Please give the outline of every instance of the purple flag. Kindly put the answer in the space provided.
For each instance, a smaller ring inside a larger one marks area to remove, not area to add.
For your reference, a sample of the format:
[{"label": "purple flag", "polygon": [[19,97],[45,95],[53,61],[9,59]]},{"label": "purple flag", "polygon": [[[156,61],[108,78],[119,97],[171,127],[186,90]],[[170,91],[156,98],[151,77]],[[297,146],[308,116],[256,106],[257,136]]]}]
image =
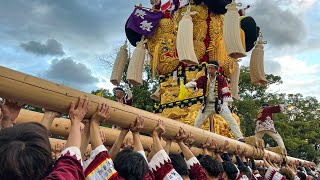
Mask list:
[{"label": "purple flag", "polygon": [[129,28],[140,34],[147,36],[151,36],[158,26],[160,21],[162,17],[162,12],[160,11],[151,12],[140,7],[136,7],[132,14],[130,16],[128,20],[127,28]]}]

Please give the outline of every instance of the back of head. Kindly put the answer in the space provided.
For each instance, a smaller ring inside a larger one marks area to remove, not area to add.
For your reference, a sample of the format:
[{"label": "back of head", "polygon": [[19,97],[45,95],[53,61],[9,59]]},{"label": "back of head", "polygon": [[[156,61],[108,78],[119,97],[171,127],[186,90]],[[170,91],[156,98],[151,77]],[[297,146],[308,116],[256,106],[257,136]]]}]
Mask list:
[{"label": "back of head", "polygon": [[208,155],[204,155],[199,161],[201,165],[206,171],[208,174],[208,176],[217,178],[224,170],[223,169],[222,163],[212,157]]},{"label": "back of head", "polygon": [[239,171],[238,170],[236,166],[231,162],[227,161],[228,162],[224,162],[223,165],[224,172],[227,174],[229,180],[235,180],[237,177]]},{"label": "back of head", "polygon": [[299,172],[298,170],[297,175],[300,179],[301,180],[306,180],[306,174],[300,171]]},{"label": "back of head", "polygon": [[5,179],[26,180],[33,180],[40,179],[46,170],[51,159],[51,148],[50,143],[48,137],[48,132],[45,127],[38,123],[22,123],[10,128],[5,129],[0,132],[0,179],[5,180]]},{"label": "back of head", "polygon": [[121,177],[130,180],[134,180],[143,179],[143,177],[147,174],[148,170],[148,165],[144,157],[140,154],[130,149],[125,149],[123,150],[117,154],[114,160],[114,166],[115,168],[118,172]]},{"label": "back of head", "polygon": [[293,172],[290,170],[286,168],[281,168],[279,171],[279,173],[283,175],[283,177],[284,175],[286,179],[290,180],[294,180],[295,176]]},{"label": "back of head", "polygon": [[257,171],[258,170],[260,175],[263,177],[264,177],[265,173],[265,168],[261,167],[257,167]]},{"label": "back of head", "polygon": [[189,172],[188,167],[184,159],[181,155],[177,154],[172,154],[169,156],[171,160],[171,164],[172,164],[174,169],[178,172],[180,176],[189,176]]}]

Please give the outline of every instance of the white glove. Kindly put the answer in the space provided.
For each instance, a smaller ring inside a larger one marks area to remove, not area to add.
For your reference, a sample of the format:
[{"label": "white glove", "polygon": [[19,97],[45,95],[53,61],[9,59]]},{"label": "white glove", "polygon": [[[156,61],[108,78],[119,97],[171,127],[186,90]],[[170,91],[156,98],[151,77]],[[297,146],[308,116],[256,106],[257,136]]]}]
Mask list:
[{"label": "white glove", "polygon": [[185,86],[187,89],[194,88],[198,85],[197,84],[196,82],[189,82],[185,84]]}]

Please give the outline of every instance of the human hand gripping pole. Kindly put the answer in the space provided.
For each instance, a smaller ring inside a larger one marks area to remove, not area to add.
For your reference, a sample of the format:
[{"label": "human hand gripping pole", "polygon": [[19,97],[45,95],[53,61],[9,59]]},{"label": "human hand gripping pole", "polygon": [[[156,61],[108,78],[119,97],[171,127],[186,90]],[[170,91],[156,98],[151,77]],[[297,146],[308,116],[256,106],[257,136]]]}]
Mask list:
[{"label": "human hand gripping pole", "polygon": [[88,98],[79,97],[78,103],[72,102],[70,106],[69,112],[69,116],[71,121],[71,126],[68,139],[66,144],[66,148],[74,146],[79,148],[80,150],[81,142],[81,132],[80,128],[81,126],[81,122],[88,111],[89,109],[89,102],[90,102]]}]

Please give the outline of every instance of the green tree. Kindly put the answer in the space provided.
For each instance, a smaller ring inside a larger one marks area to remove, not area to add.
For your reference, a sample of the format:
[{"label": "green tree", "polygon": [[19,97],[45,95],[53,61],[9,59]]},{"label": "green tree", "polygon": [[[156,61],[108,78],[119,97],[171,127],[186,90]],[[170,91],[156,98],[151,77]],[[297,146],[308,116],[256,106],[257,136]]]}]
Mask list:
[{"label": "green tree", "polygon": [[37,107],[29,105],[26,105],[22,108],[24,109],[37,112],[41,112],[42,114],[42,108]]},{"label": "green tree", "polygon": [[111,91],[107,89],[97,89],[99,90],[95,90],[91,91],[91,94],[95,94],[95,95],[101,92],[102,90],[102,97],[112,100],[115,100],[115,98],[113,94],[114,93],[109,92]]}]

